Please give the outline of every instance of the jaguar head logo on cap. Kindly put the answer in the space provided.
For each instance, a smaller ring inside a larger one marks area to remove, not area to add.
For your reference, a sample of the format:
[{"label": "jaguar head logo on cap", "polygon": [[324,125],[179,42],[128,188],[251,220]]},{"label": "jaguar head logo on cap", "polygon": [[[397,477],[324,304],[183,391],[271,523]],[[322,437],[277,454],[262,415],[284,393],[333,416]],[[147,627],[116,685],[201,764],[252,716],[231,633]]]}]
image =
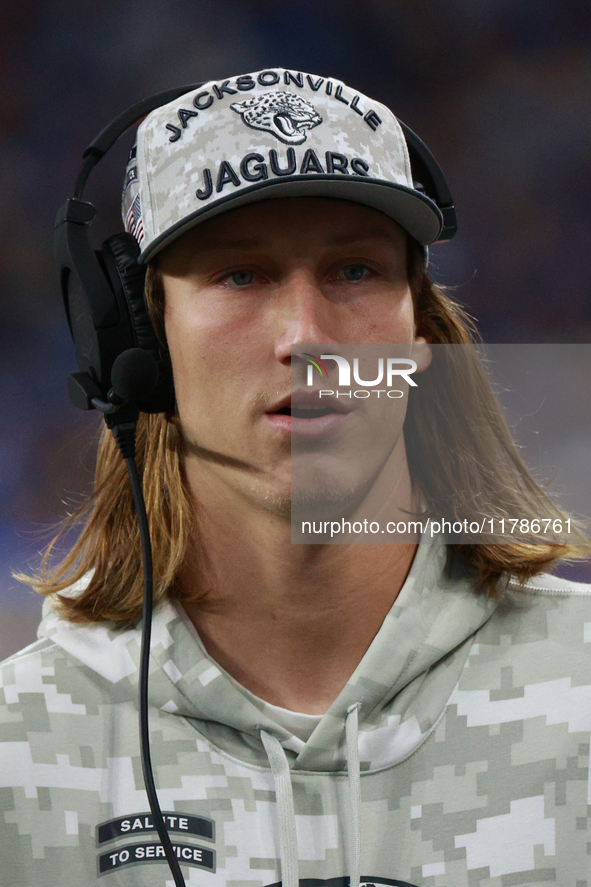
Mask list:
[{"label": "jaguar head logo on cap", "polygon": [[265,94],[231,104],[231,108],[241,116],[244,123],[251,128],[270,132],[282,142],[291,145],[297,145],[303,143],[306,139],[308,130],[322,123],[323,119],[310,102],[298,95],[283,91]]}]

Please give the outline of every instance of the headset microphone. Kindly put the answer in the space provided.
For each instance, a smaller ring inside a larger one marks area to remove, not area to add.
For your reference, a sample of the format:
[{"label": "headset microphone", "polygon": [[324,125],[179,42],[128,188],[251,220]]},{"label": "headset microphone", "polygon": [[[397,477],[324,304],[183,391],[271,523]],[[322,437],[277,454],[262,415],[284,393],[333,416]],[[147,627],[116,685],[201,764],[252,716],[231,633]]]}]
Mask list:
[{"label": "headset microphone", "polygon": [[160,375],[158,364],[153,354],[140,348],[133,348],[122,352],[115,360],[111,374],[111,387],[106,396],[106,400],[102,398],[100,390],[90,377],[80,373],[69,376],[68,386],[73,403],[84,409],[97,409],[106,416],[118,412],[121,407],[131,402],[138,403],[148,399],[158,383]]},{"label": "headset microphone", "polygon": [[157,362],[152,353],[140,348],[133,348],[125,351],[118,356],[114,362],[111,374],[112,388],[108,398],[112,400],[118,399],[122,402],[133,401],[141,401],[148,398],[158,383],[159,371]]}]

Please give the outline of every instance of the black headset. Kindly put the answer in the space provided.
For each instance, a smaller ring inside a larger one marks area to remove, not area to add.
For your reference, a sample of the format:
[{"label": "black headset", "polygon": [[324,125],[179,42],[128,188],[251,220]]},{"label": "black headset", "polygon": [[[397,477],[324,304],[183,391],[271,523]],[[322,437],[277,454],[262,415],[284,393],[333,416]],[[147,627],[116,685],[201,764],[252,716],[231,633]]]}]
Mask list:
[{"label": "black headset", "polygon": [[[71,194],[57,213],[55,235],[55,255],[64,305],[80,371],[68,378],[68,392],[74,405],[85,410],[97,408],[106,413],[115,412],[125,400],[134,400],[139,410],[150,413],[167,412],[174,410],[174,393],[169,362],[158,341],[149,318],[144,298],[145,266],[138,263],[139,245],[131,234],[123,232],[112,235],[96,251],[91,244],[89,230],[97,214],[93,204],[82,199],[85,186],[93,168],[124,133],[153,110],[203,85],[199,83],[165,91],[136,104],[121,114],[100,132],[85,150]],[[440,166],[422,140],[404,124],[400,122],[408,147],[414,187],[437,204],[443,218],[443,227],[438,240],[449,240],[455,235],[457,227],[455,210],[451,193]],[[113,376],[113,368],[117,358],[132,349],[134,353],[119,363]]]}]

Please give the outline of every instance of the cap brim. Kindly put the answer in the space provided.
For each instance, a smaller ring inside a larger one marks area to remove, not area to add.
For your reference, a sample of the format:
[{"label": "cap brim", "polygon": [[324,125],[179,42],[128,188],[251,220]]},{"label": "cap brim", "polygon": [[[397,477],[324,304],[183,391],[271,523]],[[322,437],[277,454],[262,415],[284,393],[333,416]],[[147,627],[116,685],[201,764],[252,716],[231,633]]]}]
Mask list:
[{"label": "cap brim", "polygon": [[141,252],[138,262],[145,263],[185,232],[200,222],[235,208],[268,199],[288,197],[328,197],[353,201],[377,209],[393,219],[421,244],[425,246],[436,241],[443,227],[443,219],[440,211],[434,202],[419,192],[402,185],[382,180],[369,179],[361,176],[349,177],[317,174],[312,179],[309,175],[290,176],[287,180],[275,179],[260,182],[216,200],[215,204],[204,207],[187,216],[165,231]]}]

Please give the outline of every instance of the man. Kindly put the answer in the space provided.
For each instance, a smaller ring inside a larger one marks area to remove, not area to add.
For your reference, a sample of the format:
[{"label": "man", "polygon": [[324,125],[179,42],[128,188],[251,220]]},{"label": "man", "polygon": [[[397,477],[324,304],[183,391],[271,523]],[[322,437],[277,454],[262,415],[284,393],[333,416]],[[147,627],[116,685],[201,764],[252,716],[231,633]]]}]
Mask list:
[{"label": "man", "polygon": [[[425,275],[425,248],[442,230],[437,208],[412,185],[404,136],[390,111],[336,81],[275,69],[206,85],[156,111],[142,125],[126,179],[124,214],[148,264],[146,302],[174,377],[175,411],[140,417],[137,450],[152,534],[156,598],[150,684],[151,749],[159,799],[187,884],[368,883],[502,887],[550,882],[583,887],[591,877],[588,824],[591,703],[588,588],[537,573],[573,549],[561,542],[449,545],[425,535],[399,544],[291,544],[291,437],[341,440],[340,429],[357,421],[353,409],[344,419],[290,394],[301,392],[304,347],[316,358],[349,345],[402,346],[414,355],[424,389],[437,382],[428,345],[471,343],[464,316]],[[138,756],[136,695],[141,587],[138,534],[123,464],[108,434],[99,451],[96,488],[79,541],[53,575],[35,581],[49,596],[38,642],[3,664],[0,745],[2,884],[91,883],[104,874],[115,884],[164,884],[170,877],[148,808]],[[505,513],[518,502],[522,513],[559,515],[524,470],[502,434],[498,408],[476,358],[467,356],[450,387],[471,392],[478,424],[465,419],[456,449],[442,445],[452,409],[431,416],[409,399],[404,428],[377,466],[357,462],[336,509],[349,517],[386,478],[397,485],[396,511],[435,513],[444,502],[459,514],[472,499]],[[413,430],[429,428],[439,447],[439,460],[404,443]],[[327,485],[339,490],[339,448],[326,463]]]}]

